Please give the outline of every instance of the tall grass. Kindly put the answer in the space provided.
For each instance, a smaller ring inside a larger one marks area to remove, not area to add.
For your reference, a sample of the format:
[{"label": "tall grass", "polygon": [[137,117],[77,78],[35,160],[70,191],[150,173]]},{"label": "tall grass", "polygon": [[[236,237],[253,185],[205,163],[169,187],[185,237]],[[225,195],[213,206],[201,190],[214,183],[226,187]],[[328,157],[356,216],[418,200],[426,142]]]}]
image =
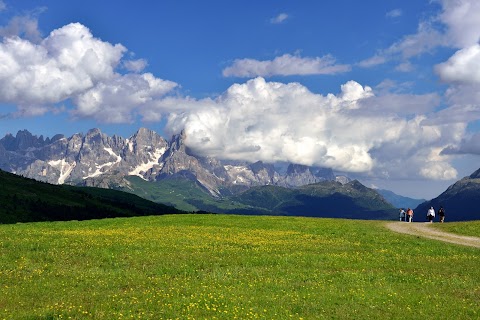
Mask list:
[{"label": "tall grass", "polygon": [[327,219],[214,215],[173,215],[169,216],[96,220],[92,221],[0,225],[0,319],[317,319],[474,319],[480,316],[480,250],[391,232],[383,227],[383,222]]}]

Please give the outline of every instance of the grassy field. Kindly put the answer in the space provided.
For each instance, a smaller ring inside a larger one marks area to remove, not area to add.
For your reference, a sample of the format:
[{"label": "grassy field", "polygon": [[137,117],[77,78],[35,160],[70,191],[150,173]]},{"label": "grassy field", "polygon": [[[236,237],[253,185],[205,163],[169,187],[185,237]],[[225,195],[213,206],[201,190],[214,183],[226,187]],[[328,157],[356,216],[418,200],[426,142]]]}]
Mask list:
[{"label": "grassy field", "polygon": [[480,315],[480,250],[391,232],[384,228],[382,221],[365,221],[330,219],[212,215],[169,215],[152,217],[126,218],[71,222],[32,223],[0,226],[0,319],[478,319]]},{"label": "grassy field", "polygon": [[442,223],[444,224],[436,223],[435,222],[434,227],[438,228],[443,231],[456,233],[462,235],[480,237],[480,221],[471,221],[469,222],[460,222]]}]

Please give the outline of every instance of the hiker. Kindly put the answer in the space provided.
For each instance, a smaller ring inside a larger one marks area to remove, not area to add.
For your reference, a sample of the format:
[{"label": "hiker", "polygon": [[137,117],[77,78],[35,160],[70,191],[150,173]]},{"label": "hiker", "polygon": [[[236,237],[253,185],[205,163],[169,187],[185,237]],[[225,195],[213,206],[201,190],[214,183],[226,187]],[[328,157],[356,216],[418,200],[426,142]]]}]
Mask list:
[{"label": "hiker", "polygon": [[435,212],[433,206],[431,206],[427,213],[427,218],[430,223],[432,223],[435,216]]},{"label": "hiker", "polygon": [[399,220],[402,221],[406,220],[405,217],[405,212],[403,208],[401,208],[399,212]]},{"label": "hiker", "polygon": [[439,221],[442,223],[444,222],[445,214],[445,212],[443,206],[441,206],[438,212],[439,217]]},{"label": "hiker", "polygon": [[406,212],[407,216],[408,222],[412,222],[413,220],[413,215],[414,213],[412,209],[410,208],[408,208]]}]

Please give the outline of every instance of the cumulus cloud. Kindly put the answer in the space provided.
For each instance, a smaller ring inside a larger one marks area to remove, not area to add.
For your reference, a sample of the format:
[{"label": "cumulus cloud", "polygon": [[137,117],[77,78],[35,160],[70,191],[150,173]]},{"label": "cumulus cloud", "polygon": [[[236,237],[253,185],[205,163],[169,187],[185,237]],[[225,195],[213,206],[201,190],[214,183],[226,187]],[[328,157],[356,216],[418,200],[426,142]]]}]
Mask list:
[{"label": "cumulus cloud", "polygon": [[118,123],[133,122],[135,114],[146,104],[164,95],[178,85],[174,82],[158,79],[148,72],[141,75],[135,74],[119,75],[105,82],[100,82],[94,87],[77,96],[74,101],[77,108],[71,113],[77,117],[86,117],[93,118],[100,122]]},{"label": "cumulus cloud", "polygon": [[448,163],[442,162],[441,163],[435,162],[428,162],[420,171],[421,176],[425,178],[433,179],[438,180],[451,180],[457,178],[457,170],[449,165]]},{"label": "cumulus cloud", "polygon": [[[120,122],[131,121],[131,111],[154,98],[167,92],[177,85],[172,82],[158,79],[150,74],[131,74],[121,75],[115,71],[121,64],[122,58],[127,49],[120,44],[113,45],[94,37],[88,28],[78,23],[73,23],[55,30],[38,43],[16,36],[5,36],[0,44],[0,101],[17,105],[19,115],[39,115],[55,109],[55,105],[69,99],[77,103],[71,113],[78,117],[91,117],[103,122]],[[124,65],[139,71],[145,64],[144,60],[129,61]],[[112,112],[113,104],[117,105],[116,112]]]},{"label": "cumulus cloud", "polygon": [[238,59],[234,61],[232,65],[223,70],[223,76],[228,77],[232,76],[239,77],[245,77],[250,78],[259,76],[263,77],[267,77],[279,75],[285,76],[294,75],[334,74],[346,72],[352,68],[348,65],[342,64],[336,64],[335,60],[332,56],[328,55],[321,57],[302,57],[295,55],[285,54],[270,60],[261,61],[253,59]]},{"label": "cumulus cloud", "polygon": [[447,61],[437,65],[436,70],[442,80],[446,82],[464,83],[468,84],[471,83],[480,84],[480,44],[475,44],[458,51],[451,57]]},{"label": "cumulus cloud", "polygon": [[281,13],[275,17],[270,19],[270,23],[275,24],[280,24],[284,22],[288,19],[289,15],[285,13]]},{"label": "cumulus cloud", "polygon": [[4,38],[0,46],[0,99],[4,101],[24,105],[33,105],[55,103],[63,100],[75,93],[80,92],[92,87],[95,82],[112,77],[114,69],[126,48],[120,45],[113,46],[107,43],[102,42],[92,37],[88,29],[79,24],[71,24],[54,31],[38,45],[18,37]]},{"label": "cumulus cloud", "polygon": [[[414,96],[376,96],[371,88],[352,81],[345,83],[338,94],[321,95],[313,93],[299,83],[286,83],[268,82],[261,78],[256,78],[241,84],[235,84],[215,100],[201,100],[202,105],[190,111],[171,112],[167,126],[171,134],[184,129],[187,136],[186,142],[190,149],[197,154],[235,160],[274,162],[280,161],[328,167],[341,171],[377,175],[385,175],[387,171],[390,177],[426,176],[437,179],[451,178],[453,171],[445,156],[440,156],[440,151],[449,144],[457,142],[455,133],[463,131],[465,126],[422,125],[423,117],[400,117],[396,113],[406,101],[414,99],[416,112],[432,110],[439,101],[436,95]],[[425,170],[434,162],[436,170]],[[396,98],[398,103],[392,103]]]}]

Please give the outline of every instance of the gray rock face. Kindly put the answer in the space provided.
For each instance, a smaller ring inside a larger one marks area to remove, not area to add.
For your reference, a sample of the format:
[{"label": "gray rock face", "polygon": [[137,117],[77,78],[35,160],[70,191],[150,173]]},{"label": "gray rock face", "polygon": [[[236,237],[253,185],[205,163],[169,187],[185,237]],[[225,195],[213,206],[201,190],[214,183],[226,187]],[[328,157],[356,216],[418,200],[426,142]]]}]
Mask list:
[{"label": "gray rock face", "polygon": [[220,160],[208,157],[200,157],[191,153],[185,145],[185,133],[176,135],[168,142],[152,130],[141,128],[134,135],[127,139],[115,135],[111,137],[94,128],[85,134],[75,134],[68,138],[57,134],[52,139],[34,136],[26,130],[18,132],[16,136],[8,135],[0,140],[0,169],[58,185],[63,183],[108,188],[129,186],[126,176],[138,176],[147,181],[154,181],[176,176],[180,176],[197,181],[214,196],[219,196],[226,192],[236,192],[253,186],[272,185],[295,187],[336,178],[331,169],[310,167],[290,164],[285,174],[281,174],[274,165],[261,162],[250,163]]},{"label": "gray rock face", "polygon": [[286,187],[295,187],[319,182],[328,180],[335,181],[335,176],[331,169],[321,168],[315,168],[297,164],[290,164],[285,175],[280,183],[282,185]]}]

